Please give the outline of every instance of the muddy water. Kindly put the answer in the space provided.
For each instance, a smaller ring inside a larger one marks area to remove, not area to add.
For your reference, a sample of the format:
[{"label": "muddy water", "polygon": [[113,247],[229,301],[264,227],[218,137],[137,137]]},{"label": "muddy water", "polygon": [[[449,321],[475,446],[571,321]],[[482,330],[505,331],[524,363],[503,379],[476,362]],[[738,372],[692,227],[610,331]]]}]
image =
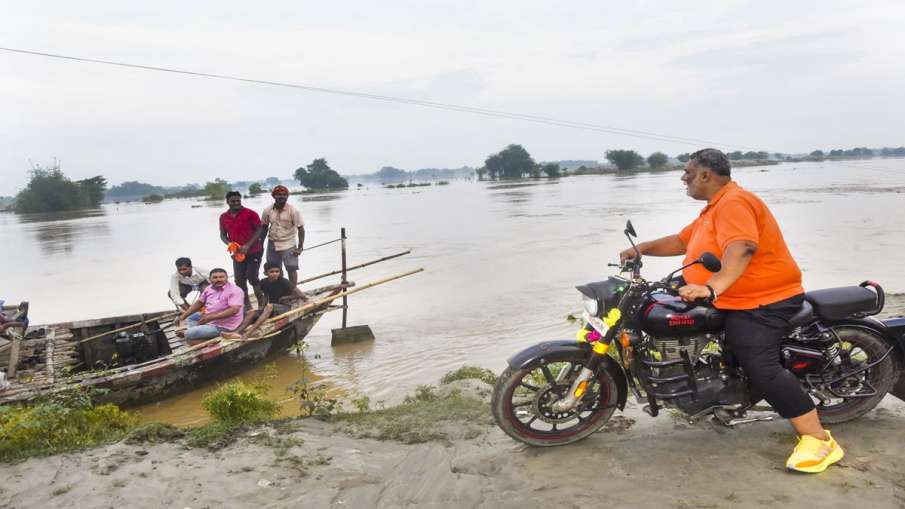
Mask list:
[{"label": "muddy water", "polygon": [[[458,181],[443,187],[384,189],[378,186],[332,195],[292,198],[305,217],[310,245],[337,238],[340,226],[348,227],[351,265],[411,248],[414,254],[352,273],[359,284],[420,266],[427,272],[352,296],[350,324],[370,324],[377,338],[375,343],[336,349],[330,347],[330,329],[339,325],[340,313],[327,314],[307,339],[309,345],[301,361],[290,356],[279,360],[274,396],[285,398],[284,388],[307,370],[346,394],[368,394],[372,400],[394,400],[406,389],[421,383],[433,383],[446,372],[468,362],[500,371],[508,355],[538,340],[571,336],[573,327],[563,318],[581,305],[573,286],[608,275],[607,265],[626,244],[621,231],[629,217],[642,239],[674,233],[694,217],[703,204],[685,197],[677,172],[623,176],[590,176],[500,184]],[[18,216],[0,213],[0,244],[6,248],[0,274],[0,298],[31,301],[35,323],[105,316],[167,308],[166,287],[174,258],[188,255],[201,267],[228,266],[228,259],[218,238],[217,219],[223,204],[191,200],[173,200],[158,204],[111,204],[98,211],[62,216]],[[905,243],[905,159],[836,164],[800,163],[736,170],[735,177],[741,185],[758,193],[771,206],[801,267],[807,288],[854,284],[868,278],[880,281],[889,292],[905,292],[905,269],[900,262]],[[152,417],[186,424],[203,416],[199,403],[202,389],[144,409]],[[339,250],[335,244],[303,254],[302,278],[339,267]],[[649,276],[666,274],[679,260],[650,259],[644,269]],[[246,205],[262,210],[270,197],[246,200]],[[259,367],[250,376],[264,374]]]}]

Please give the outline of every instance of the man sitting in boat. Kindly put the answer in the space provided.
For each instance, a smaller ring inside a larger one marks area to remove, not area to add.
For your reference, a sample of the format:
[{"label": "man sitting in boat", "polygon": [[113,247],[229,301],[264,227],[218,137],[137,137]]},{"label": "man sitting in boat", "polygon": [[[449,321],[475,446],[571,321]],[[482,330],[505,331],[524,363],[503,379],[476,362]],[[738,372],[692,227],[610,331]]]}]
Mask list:
[{"label": "man sitting in boat", "polygon": [[[12,328],[21,328],[23,334],[28,325],[28,317],[27,319],[28,306],[28,302],[22,302],[17,308],[4,308],[4,301],[0,299],[0,336],[4,337],[8,337],[8,330]],[[2,312],[7,309],[14,309],[15,311],[9,316]]]},{"label": "man sitting in boat", "polygon": [[[242,323],[245,295],[239,287],[229,282],[227,272],[221,268],[214,268],[209,275],[210,285],[203,291],[198,299],[182,312],[176,322],[177,330],[181,327],[183,321],[188,321],[188,328],[184,331],[177,331],[177,335],[184,337],[187,343],[214,338],[225,332],[236,330]],[[202,310],[197,320],[192,315]]]},{"label": "man sitting in boat", "polygon": [[307,299],[298,287],[285,278],[280,263],[266,262],[264,268],[267,277],[260,284],[263,295],[263,307],[256,311],[252,310],[247,313],[244,320],[238,329],[234,332],[222,334],[222,337],[229,339],[246,339],[250,336],[272,315],[280,315],[290,310],[292,302],[299,300],[303,301]]},{"label": "man sitting in boat", "polygon": [[208,271],[199,267],[193,267],[192,262],[188,257],[179,257],[175,262],[177,271],[170,277],[170,287],[168,293],[169,298],[173,301],[176,306],[183,311],[189,308],[189,304],[185,299],[191,292],[195,291],[202,292],[208,285]]}]

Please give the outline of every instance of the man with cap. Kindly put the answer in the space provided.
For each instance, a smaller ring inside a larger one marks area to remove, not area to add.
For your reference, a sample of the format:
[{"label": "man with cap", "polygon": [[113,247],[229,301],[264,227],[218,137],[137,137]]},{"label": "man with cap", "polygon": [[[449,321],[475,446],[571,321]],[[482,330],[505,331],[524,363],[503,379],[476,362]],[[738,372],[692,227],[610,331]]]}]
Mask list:
[{"label": "man with cap", "polygon": [[284,266],[289,280],[294,287],[297,283],[299,263],[298,259],[303,247],[305,236],[304,224],[300,212],[293,206],[288,203],[289,191],[284,185],[277,185],[272,189],[273,204],[264,209],[261,215],[262,221],[262,229],[268,236],[266,258],[267,262]]}]

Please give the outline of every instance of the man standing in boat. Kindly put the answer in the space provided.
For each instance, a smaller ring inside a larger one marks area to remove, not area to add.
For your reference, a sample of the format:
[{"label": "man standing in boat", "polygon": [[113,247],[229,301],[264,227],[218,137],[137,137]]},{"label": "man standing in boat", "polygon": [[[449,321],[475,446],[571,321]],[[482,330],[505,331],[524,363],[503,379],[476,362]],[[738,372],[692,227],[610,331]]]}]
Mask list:
[{"label": "man standing in boat", "polygon": [[278,185],[272,189],[274,204],[265,208],[262,214],[262,239],[265,232],[268,237],[267,256],[267,262],[284,266],[289,280],[293,286],[297,285],[299,262],[299,256],[303,249],[305,234],[303,219],[299,211],[293,206],[288,203],[289,191],[284,185]]},{"label": "man standing in boat", "polygon": [[245,293],[245,306],[250,307],[248,284],[250,283],[255,294],[257,302],[261,303],[261,298],[258,275],[263,254],[263,242],[261,238],[261,220],[256,212],[243,206],[241,201],[242,197],[238,191],[230,191],[225,196],[229,209],[219,217],[220,231],[220,237],[223,243],[231,247],[232,254],[235,283]]},{"label": "man standing in boat", "polygon": [[[223,332],[235,331],[243,321],[245,295],[239,287],[229,282],[226,271],[221,268],[214,268],[209,275],[210,285],[204,290],[199,298],[187,309],[181,313],[176,322],[177,334],[190,343],[197,341],[215,338]],[[189,327],[184,331],[178,330],[186,319]],[[196,320],[192,315],[202,310],[205,309]]]},{"label": "man standing in boat", "polygon": [[194,291],[201,292],[208,286],[208,271],[200,267],[194,267],[190,258],[186,257],[181,257],[176,259],[175,263],[177,271],[171,275],[168,295],[179,310],[187,310],[190,304],[185,300],[189,294]]}]

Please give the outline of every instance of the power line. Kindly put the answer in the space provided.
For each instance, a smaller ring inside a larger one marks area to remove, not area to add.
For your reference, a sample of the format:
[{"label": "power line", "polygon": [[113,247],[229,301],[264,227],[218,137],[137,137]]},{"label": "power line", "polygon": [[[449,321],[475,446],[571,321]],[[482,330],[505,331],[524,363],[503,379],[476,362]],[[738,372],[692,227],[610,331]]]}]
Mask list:
[{"label": "power line", "polygon": [[[540,116],[454,104],[375,94],[302,84],[255,79],[225,74],[219,74],[129,63],[28,50],[16,48],[0,47],[4,51],[35,56],[161,72],[263,85],[297,89],[312,92],[348,96],[372,100],[425,107],[443,110],[475,114],[484,116],[517,120],[568,128],[586,130],[686,145],[705,145],[735,149],[754,149],[754,147],[724,143],[702,139],[669,135],[648,131],[628,129]],[[828,161],[824,164],[843,166],[861,169],[902,173],[900,169],[874,166],[870,167],[839,161]]]},{"label": "power line", "polygon": [[365,99],[396,103],[510,119],[576,129],[586,130],[673,143],[698,146],[702,144],[718,147],[738,149],[753,149],[753,147],[730,144],[695,138],[675,136],[646,131],[614,127],[582,122],[578,122],[542,116],[510,112],[462,105],[375,94],[293,83],[263,80],[225,74],[200,72],[172,68],[129,63],[20,49],[16,48],[0,47],[4,51],[21,54],[82,62],[185,75],[206,78],[235,81],[247,83],[291,88],[314,92],[355,97]]}]

